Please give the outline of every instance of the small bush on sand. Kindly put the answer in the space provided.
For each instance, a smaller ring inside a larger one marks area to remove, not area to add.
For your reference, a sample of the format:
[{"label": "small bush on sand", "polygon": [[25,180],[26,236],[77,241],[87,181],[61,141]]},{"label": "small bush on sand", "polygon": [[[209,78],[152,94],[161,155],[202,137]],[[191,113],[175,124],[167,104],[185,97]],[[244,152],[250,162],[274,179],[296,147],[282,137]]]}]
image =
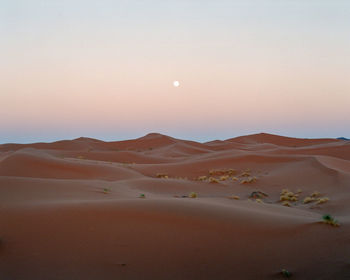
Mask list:
[{"label": "small bush on sand", "polygon": [[210,183],[219,183],[219,182],[216,178],[212,177],[210,177],[209,180]]},{"label": "small bush on sand", "polygon": [[315,201],[315,198],[311,197],[305,197],[303,201],[304,205],[305,204]]},{"label": "small bush on sand", "polygon": [[290,191],[285,194],[285,195],[289,197],[293,197],[294,195],[294,193]]},{"label": "small bush on sand", "polygon": [[298,201],[299,197],[299,194],[298,193],[294,193],[292,192],[287,189],[283,189],[281,192],[280,199],[280,201],[289,201],[294,202]]},{"label": "small bush on sand", "polygon": [[163,173],[157,173],[156,176],[158,178],[168,179],[169,178],[167,174]]},{"label": "small bush on sand", "polygon": [[333,226],[338,227],[339,225],[338,221],[333,218],[335,217],[330,216],[332,215],[326,214],[322,216],[323,222],[327,224],[329,224]]},{"label": "small bush on sand", "polygon": [[204,181],[208,179],[207,176],[200,176],[196,179],[199,181]]},{"label": "small bush on sand", "polygon": [[282,195],[284,195],[288,193],[290,191],[287,189],[282,189],[281,194]]},{"label": "small bush on sand", "polygon": [[256,199],[259,198],[259,199],[263,198],[268,197],[268,194],[265,193],[261,191],[253,191],[250,195],[249,197],[252,198]]},{"label": "small bush on sand", "polygon": [[193,192],[192,191],[189,195],[190,198],[197,198],[198,197],[197,193]]},{"label": "small bush on sand", "polygon": [[282,205],[287,207],[291,207],[291,204],[287,201],[283,201]]},{"label": "small bush on sand", "polygon": [[315,198],[320,196],[320,193],[317,191],[316,191],[312,193],[311,196],[311,197]]},{"label": "small bush on sand", "polygon": [[250,177],[246,179],[244,179],[239,183],[244,184],[248,184],[256,182],[257,178],[255,177]]},{"label": "small bush on sand", "polygon": [[236,174],[237,173],[236,170],[232,169],[228,169],[227,171],[227,175],[231,176]]},{"label": "small bush on sand", "polygon": [[318,198],[316,204],[321,204],[325,203],[329,201],[329,198],[327,197],[321,197],[323,198]]},{"label": "small bush on sand", "polygon": [[106,194],[110,193],[111,190],[107,188],[104,188],[103,191],[104,194]]},{"label": "small bush on sand", "polygon": [[231,176],[235,174],[236,174],[236,170],[232,169],[214,169],[209,171],[209,175],[214,176],[225,176],[223,175]]},{"label": "small bush on sand", "polygon": [[139,196],[139,198],[145,198],[145,194],[141,193]]},{"label": "small bush on sand", "polygon": [[220,177],[220,181],[225,181],[230,177],[227,175],[222,176]]}]

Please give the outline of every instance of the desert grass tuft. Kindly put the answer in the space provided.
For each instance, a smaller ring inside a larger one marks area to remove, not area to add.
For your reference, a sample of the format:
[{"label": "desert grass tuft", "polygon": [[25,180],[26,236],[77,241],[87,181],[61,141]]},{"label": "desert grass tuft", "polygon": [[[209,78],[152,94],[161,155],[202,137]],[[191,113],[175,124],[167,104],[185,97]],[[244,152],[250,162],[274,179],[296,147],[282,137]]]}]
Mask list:
[{"label": "desert grass tuft", "polygon": [[227,175],[223,175],[225,176],[221,176],[219,180],[221,181],[225,181],[230,177]]},{"label": "desert grass tuft", "polygon": [[269,196],[268,195],[268,194],[265,193],[261,191],[253,191],[250,195],[249,197],[252,198],[257,199],[257,198],[261,199]]},{"label": "desert grass tuft", "polygon": [[284,195],[281,195],[280,197],[280,201],[285,201],[289,200],[289,197]]},{"label": "desert grass tuft", "polygon": [[156,176],[157,178],[168,179],[169,177],[167,174],[163,173],[157,173]]},{"label": "desert grass tuft", "polygon": [[204,181],[208,179],[208,177],[206,176],[200,176],[196,179],[199,181]]},{"label": "desert grass tuft", "polygon": [[111,192],[111,190],[107,188],[104,188],[103,191],[104,194],[107,194]]},{"label": "desert grass tuft", "polygon": [[281,202],[286,201],[297,202],[299,199],[299,194],[297,193],[292,193],[294,192],[287,190],[289,189],[283,189],[280,194],[280,200]]},{"label": "desert grass tuft", "polygon": [[291,192],[287,189],[282,189],[281,194],[281,195],[288,194],[286,193]]},{"label": "desert grass tuft", "polygon": [[340,226],[337,220],[333,219],[335,218],[331,216],[332,215],[326,214],[322,216],[323,223],[325,223],[333,226],[338,227]]},{"label": "desert grass tuft", "polygon": [[320,193],[318,191],[314,191],[311,195],[311,197],[315,198],[320,196]]},{"label": "desert grass tuft", "polygon": [[244,184],[248,184],[253,183],[257,181],[257,178],[253,176],[254,177],[249,177],[246,179],[244,179],[239,183]]},{"label": "desert grass tuft", "polygon": [[190,198],[197,198],[198,197],[197,193],[193,192],[192,191],[189,195]]},{"label": "desert grass tuft", "polygon": [[320,197],[322,198],[318,198],[316,204],[321,204],[325,203],[329,201],[329,198],[327,197]]},{"label": "desert grass tuft", "polygon": [[287,201],[283,201],[282,205],[287,207],[291,207],[291,204]]},{"label": "desert grass tuft", "polygon": [[315,200],[315,198],[311,197],[305,197],[303,201],[304,204],[311,203],[309,202],[314,202]]},{"label": "desert grass tuft", "polygon": [[236,174],[236,170],[232,169],[214,169],[209,171],[209,175],[214,176],[223,176],[228,175],[226,176],[231,176],[235,174]]},{"label": "desert grass tuft", "polygon": [[227,171],[227,175],[232,176],[236,174],[238,172],[234,169],[228,169]]},{"label": "desert grass tuft", "polygon": [[217,179],[213,177],[209,177],[209,182],[212,183],[219,183],[218,179]]}]

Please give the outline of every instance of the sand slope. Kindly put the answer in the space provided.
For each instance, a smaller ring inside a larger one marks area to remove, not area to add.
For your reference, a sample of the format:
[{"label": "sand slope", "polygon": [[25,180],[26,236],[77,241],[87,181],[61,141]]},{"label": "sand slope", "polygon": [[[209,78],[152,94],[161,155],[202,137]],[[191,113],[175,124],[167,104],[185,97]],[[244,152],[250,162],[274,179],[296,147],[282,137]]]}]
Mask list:
[{"label": "sand slope", "polygon": [[[348,141],[332,139],[299,139],[267,134],[249,135],[226,140],[201,143],[173,138],[165,135],[152,133],[137,139],[113,142],[106,142],[89,138],[81,138],[48,143],[0,145],[0,279],[238,279],[282,279],[281,269],[287,269],[293,273],[292,279],[350,279],[350,145]],[[290,201],[290,207],[283,206],[280,197],[282,189],[288,189],[299,196],[297,201]],[[340,222],[340,228],[321,223],[323,214],[331,214]],[[253,191],[261,191],[269,196],[259,199],[249,197]],[[304,204],[303,200],[316,191],[314,201]],[[317,200],[324,197],[330,198],[327,202],[318,205]],[[198,194],[197,198],[187,197],[192,191]],[[232,195],[239,196],[240,200],[230,199]]]}]

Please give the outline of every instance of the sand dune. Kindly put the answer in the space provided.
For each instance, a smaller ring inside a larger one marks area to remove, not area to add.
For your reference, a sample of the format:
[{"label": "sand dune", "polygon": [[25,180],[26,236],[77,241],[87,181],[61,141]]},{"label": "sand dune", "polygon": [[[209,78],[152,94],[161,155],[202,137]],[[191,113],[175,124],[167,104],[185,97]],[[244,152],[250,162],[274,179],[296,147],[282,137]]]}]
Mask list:
[{"label": "sand dune", "polygon": [[[0,144],[0,279],[283,279],[282,268],[292,272],[292,279],[350,279],[349,259],[350,211],[350,142],[334,139],[298,139],[263,133],[204,143],[178,139],[154,132],[143,137],[127,141],[106,142],[85,137],[51,143],[19,144]],[[323,214],[330,214],[340,222],[339,228],[321,222]],[[287,200],[280,201],[282,188],[292,191]],[[189,198],[190,192],[195,192],[198,198]],[[305,198],[311,199],[303,204]]]},{"label": "sand dune", "polygon": [[8,156],[0,161],[0,176],[12,176],[25,177],[44,178],[69,179],[95,179],[114,180],[138,177],[139,174],[126,167],[119,164],[117,165],[104,162],[100,163],[96,161],[92,161],[79,159],[62,159],[51,156],[43,152],[37,152],[31,149],[31,150],[26,149],[24,150],[20,150]]},{"label": "sand dune", "polygon": [[342,140],[334,139],[303,139],[287,137],[276,135],[264,133],[250,135],[246,136],[242,136],[226,140],[226,141],[233,142],[248,144],[252,144],[267,143],[274,144],[279,146],[294,147],[301,147],[321,144],[330,143],[334,143],[339,142]]}]

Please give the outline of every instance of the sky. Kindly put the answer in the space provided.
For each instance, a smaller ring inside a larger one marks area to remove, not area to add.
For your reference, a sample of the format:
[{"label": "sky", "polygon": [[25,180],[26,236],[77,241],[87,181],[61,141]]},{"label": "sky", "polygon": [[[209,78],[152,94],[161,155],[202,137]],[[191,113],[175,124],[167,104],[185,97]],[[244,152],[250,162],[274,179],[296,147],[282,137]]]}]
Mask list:
[{"label": "sky", "polygon": [[[69,139],[85,136],[109,141],[136,138],[151,132],[158,132],[179,138],[206,141],[262,132],[307,138],[350,136],[350,0],[242,0],[218,1],[196,0],[123,1],[113,0],[0,0],[0,143],[14,142],[23,143]],[[175,79],[181,83],[179,87],[172,86]]]}]

